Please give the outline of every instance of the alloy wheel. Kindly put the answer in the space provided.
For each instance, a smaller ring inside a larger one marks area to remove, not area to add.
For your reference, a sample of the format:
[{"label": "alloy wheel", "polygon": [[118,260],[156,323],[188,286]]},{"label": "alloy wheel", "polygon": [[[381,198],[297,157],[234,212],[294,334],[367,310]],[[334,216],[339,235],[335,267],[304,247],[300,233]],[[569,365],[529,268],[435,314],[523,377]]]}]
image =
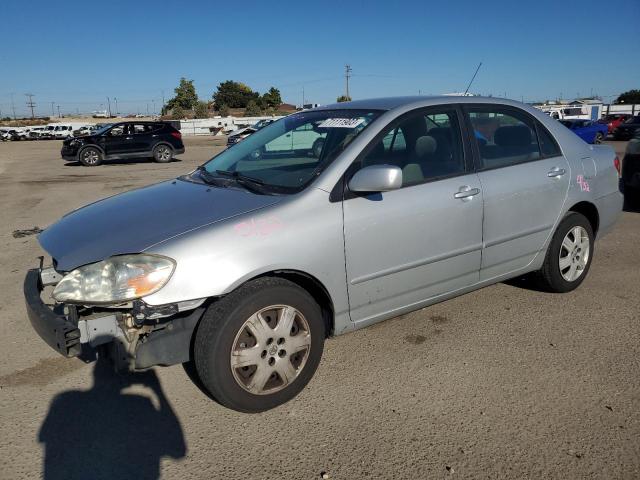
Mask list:
[{"label": "alloy wheel", "polygon": [[234,378],[240,387],[253,394],[260,395],[272,394],[285,388],[295,380],[303,369],[308,357],[311,344],[311,337],[309,325],[303,314],[294,307],[286,305],[275,305],[261,309],[245,321],[235,337],[230,354],[230,365]]},{"label": "alloy wheel", "polygon": [[99,159],[99,155],[97,151],[93,150],[86,150],[83,155],[83,159],[86,164],[90,164],[92,165],[97,163]]},{"label": "alloy wheel", "polygon": [[568,282],[572,282],[578,279],[583,273],[588,263],[590,254],[590,243],[589,236],[585,228],[578,226],[571,228],[564,238],[560,249],[559,258],[559,266],[562,277]]}]

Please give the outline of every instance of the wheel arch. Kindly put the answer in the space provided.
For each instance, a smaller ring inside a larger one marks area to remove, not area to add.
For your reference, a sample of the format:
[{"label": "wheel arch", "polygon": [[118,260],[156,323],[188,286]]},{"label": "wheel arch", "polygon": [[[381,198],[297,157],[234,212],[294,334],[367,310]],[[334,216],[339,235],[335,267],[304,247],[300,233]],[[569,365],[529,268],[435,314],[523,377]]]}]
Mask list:
[{"label": "wheel arch", "polygon": [[103,156],[105,155],[105,150],[100,146],[96,144],[88,144],[81,146],[81,147],[78,151],[78,159],[80,156],[81,152],[88,148],[94,148],[100,151]]},{"label": "wheel arch", "polygon": [[[329,337],[334,335],[335,325],[335,313],[333,300],[325,286],[314,276],[300,270],[286,269],[279,269],[263,273],[246,280],[242,285],[253,280],[264,277],[272,277],[285,279],[294,283],[309,293],[320,306],[325,323],[326,331],[325,337]],[[240,284],[235,288],[240,288]]]},{"label": "wheel arch", "polygon": [[600,219],[599,218],[599,213],[596,206],[592,203],[587,201],[582,201],[575,204],[567,210],[571,212],[576,212],[581,214],[585,216],[591,225],[594,237],[597,237],[597,233],[599,228]]},{"label": "wheel arch", "polygon": [[160,140],[156,143],[155,143],[151,149],[152,153],[158,146],[163,145],[165,145],[169,147],[174,152],[175,152],[175,148],[168,141],[162,140]]}]

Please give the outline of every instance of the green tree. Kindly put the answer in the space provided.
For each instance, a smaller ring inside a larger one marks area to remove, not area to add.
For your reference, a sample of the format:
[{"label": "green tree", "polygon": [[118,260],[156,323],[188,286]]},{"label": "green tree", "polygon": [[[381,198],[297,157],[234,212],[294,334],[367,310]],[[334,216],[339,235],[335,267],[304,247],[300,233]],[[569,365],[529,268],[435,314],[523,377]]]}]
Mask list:
[{"label": "green tree", "polygon": [[184,110],[190,110],[194,108],[198,102],[198,98],[193,84],[193,80],[188,80],[183,77],[180,80],[179,86],[174,89],[176,95],[166,103],[162,113],[164,114],[173,109],[179,107]]},{"label": "green tree", "polygon": [[213,95],[213,99],[218,109],[221,105],[225,105],[231,108],[245,108],[250,101],[256,102],[260,96],[244,83],[228,80],[219,84],[216,91]]},{"label": "green tree", "polygon": [[619,95],[615,102],[617,104],[625,103],[626,104],[640,104],[640,89],[633,89]]},{"label": "green tree", "polygon": [[230,115],[230,111],[228,106],[225,104],[223,104],[218,107],[218,112],[220,116],[225,117],[229,116]]},{"label": "green tree", "polygon": [[183,109],[179,106],[172,107],[172,111],[171,118],[176,120],[180,120],[185,118],[185,113]]},{"label": "green tree", "polygon": [[263,102],[266,108],[276,108],[282,104],[282,100],[280,92],[277,88],[271,87],[268,92],[264,93],[262,97]]},{"label": "green tree", "polygon": [[249,117],[262,115],[262,111],[260,107],[256,101],[254,100],[250,100],[247,104],[244,116]]},{"label": "green tree", "polygon": [[196,105],[194,110],[195,116],[195,118],[208,118],[208,114],[209,108],[207,102],[199,101]]},{"label": "green tree", "polygon": [[340,103],[344,102],[348,102],[352,100],[351,97],[344,95],[342,95],[337,98],[337,102]]}]

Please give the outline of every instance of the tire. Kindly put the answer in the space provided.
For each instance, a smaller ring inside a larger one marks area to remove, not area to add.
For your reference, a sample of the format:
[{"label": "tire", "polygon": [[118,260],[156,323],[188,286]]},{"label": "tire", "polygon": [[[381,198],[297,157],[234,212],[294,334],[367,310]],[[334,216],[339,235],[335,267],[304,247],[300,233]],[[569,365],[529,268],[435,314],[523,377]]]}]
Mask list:
[{"label": "tire", "polygon": [[542,268],[537,272],[538,282],[545,290],[557,293],[563,293],[571,291],[578,287],[587,276],[593,256],[594,248],[594,234],[590,223],[584,215],[576,212],[569,212],[560,223],[549,245]]},{"label": "tire", "polygon": [[171,161],[173,157],[173,149],[169,145],[165,144],[159,144],[154,147],[153,152],[153,157],[156,162],[161,163],[167,163]]},{"label": "tire", "polygon": [[[202,318],[195,334],[194,347],[194,361],[197,375],[206,391],[221,405],[241,412],[254,413],[274,408],[294,398],[308,383],[316,370],[322,356],[325,334],[325,326],[320,307],[309,293],[292,282],[280,278],[265,277],[250,282],[210,305]],[[287,348],[298,348],[297,353],[287,352]]]},{"label": "tire", "polygon": [[594,139],[594,144],[601,144],[604,139],[604,135],[601,132],[597,132]]},{"label": "tire", "polygon": [[89,146],[82,149],[78,154],[78,158],[81,164],[85,166],[97,166],[101,164],[103,159],[102,152],[98,148]]}]

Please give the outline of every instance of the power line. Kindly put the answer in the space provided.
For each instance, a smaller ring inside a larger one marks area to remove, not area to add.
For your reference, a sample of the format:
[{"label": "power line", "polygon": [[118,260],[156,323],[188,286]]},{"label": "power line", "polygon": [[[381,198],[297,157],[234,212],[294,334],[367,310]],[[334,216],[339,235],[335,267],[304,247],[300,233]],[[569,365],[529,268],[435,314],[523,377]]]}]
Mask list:
[{"label": "power line", "polygon": [[346,96],[349,100],[350,98],[349,83],[349,80],[352,75],[352,70],[351,66],[348,64],[346,65],[345,66],[345,72],[346,92]]},{"label": "power line", "polygon": [[34,94],[26,93],[25,92],[25,96],[28,97],[28,101],[26,103],[27,107],[31,109],[31,117],[32,119],[35,118],[34,112],[35,104],[32,99],[35,95]]}]

